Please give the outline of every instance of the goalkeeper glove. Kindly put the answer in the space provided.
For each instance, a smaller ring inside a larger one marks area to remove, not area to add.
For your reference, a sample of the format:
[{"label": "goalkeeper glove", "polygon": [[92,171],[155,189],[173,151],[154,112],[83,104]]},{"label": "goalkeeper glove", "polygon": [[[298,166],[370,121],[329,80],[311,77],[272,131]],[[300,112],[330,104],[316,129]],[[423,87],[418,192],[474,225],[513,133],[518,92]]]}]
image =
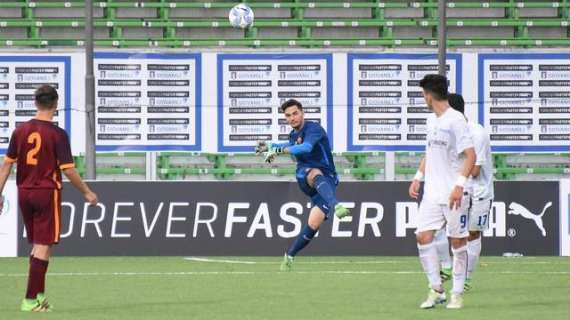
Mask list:
[{"label": "goalkeeper glove", "polygon": [[268,150],[264,153],[265,157],[265,162],[270,163],[272,163],[277,155],[283,153],[283,147],[273,147],[271,143],[270,142],[267,146],[267,148]]},{"label": "goalkeeper glove", "polygon": [[[263,153],[268,151],[269,147],[267,142],[263,141],[257,141],[255,148],[255,151],[256,155],[259,155]],[[269,144],[270,146],[270,143]]]}]

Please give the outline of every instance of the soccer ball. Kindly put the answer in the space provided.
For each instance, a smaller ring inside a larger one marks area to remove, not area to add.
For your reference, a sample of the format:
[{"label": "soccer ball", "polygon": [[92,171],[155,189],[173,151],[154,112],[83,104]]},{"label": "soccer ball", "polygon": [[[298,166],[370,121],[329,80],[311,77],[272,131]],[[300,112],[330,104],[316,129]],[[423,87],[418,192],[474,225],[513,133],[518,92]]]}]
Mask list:
[{"label": "soccer ball", "polygon": [[248,6],[244,4],[238,4],[231,9],[229,15],[229,20],[231,25],[236,28],[240,28],[244,29],[252,26],[254,21],[254,14],[252,9]]}]

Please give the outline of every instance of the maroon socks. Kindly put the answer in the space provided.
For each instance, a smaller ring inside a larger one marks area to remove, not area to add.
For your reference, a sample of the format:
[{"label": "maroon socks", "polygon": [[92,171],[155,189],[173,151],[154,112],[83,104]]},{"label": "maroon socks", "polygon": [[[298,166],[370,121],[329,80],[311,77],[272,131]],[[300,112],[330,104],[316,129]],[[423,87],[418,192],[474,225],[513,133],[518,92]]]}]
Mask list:
[{"label": "maroon socks", "polygon": [[26,299],[36,299],[38,293],[45,293],[45,277],[48,267],[49,261],[41,260],[31,256],[30,259],[30,264],[28,280],[28,284],[26,294]]}]

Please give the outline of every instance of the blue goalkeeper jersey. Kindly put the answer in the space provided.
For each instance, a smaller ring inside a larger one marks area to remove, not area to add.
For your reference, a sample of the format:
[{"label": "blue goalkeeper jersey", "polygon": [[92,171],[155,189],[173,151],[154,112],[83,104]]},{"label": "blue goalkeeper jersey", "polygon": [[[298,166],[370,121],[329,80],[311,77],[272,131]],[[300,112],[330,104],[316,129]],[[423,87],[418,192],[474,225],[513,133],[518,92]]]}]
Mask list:
[{"label": "blue goalkeeper jersey", "polygon": [[288,151],[297,159],[297,168],[319,168],[324,174],[336,176],[336,169],[333,160],[330,143],[327,134],[321,125],[312,121],[305,121],[302,129],[298,132],[292,130],[289,135],[289,142]]}]

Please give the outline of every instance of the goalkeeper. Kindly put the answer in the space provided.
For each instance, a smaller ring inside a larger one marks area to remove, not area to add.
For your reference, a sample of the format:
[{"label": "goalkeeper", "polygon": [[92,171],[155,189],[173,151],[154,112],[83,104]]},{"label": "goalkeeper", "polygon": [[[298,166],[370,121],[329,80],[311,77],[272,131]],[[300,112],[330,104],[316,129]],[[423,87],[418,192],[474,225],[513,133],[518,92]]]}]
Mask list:
[{"label": "goalkeeper", "polygon": [[281,109],[285,116],[287,122],[293,129],[289,135],[289,142],[284,144],[274,144],[267,142],[258,142],[256,148],[256,154],[264,154],[266,163],[271,163],[276,157],[282,154],[292,154],[297,160],[296,178],[300,188],[311,199],[313,207],[310,212],[308,223],[297,238],[286,252],[280,267],[281,271],[291,271],[293,261],[298,252],[308,245],[319,229],[322,223],[334,214],[340,219],[349,215],[349,210],[337,202],[336,195],[336,188],[339,182],[335,167],[327,134],[320,124],[312,121],[305,121],[302,104],[298,101],[291,99],[282,104]]}]

